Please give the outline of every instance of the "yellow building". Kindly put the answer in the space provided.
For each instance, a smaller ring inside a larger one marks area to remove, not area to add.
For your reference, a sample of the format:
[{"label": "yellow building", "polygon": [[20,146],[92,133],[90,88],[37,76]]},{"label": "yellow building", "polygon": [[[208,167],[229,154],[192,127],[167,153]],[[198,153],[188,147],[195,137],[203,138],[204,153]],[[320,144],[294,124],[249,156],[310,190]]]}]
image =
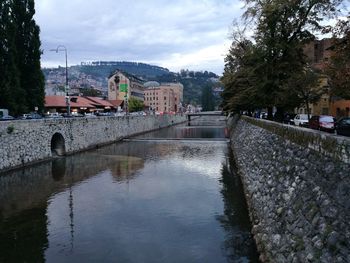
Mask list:
[{"label": "yellow building", "polygon": [[[318,88],[325,91],[325,92],[317,103],[309,104],[310,114],[311,115],[328,115],[331,113],[330,106],[330,102],[329,89],[328,78],[324,75],[319,78],[319,84]],[[295,109],[295,113],[298,114],[307,114],[307,109],[305,105]]]},{"label": "yellow building", "polygon": [[144,104],[152,109],[158,112],[177,112],[181,111],[183,98],[183,85],[180,83],[164,83],[160,84],[156,82],[152,81],[153,82],[146,83],[147,88],[145,91],[145,97]]}]

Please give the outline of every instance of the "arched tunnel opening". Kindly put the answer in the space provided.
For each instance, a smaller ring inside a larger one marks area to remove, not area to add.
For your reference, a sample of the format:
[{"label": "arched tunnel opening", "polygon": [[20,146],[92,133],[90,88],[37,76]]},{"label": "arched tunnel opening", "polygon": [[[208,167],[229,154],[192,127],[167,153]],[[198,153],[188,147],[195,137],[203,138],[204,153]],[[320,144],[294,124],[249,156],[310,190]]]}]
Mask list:
[{"label": "arched tunnel opening", "polygon": [[52,137],[51,142],[51,152],[53,156],[61,156],[65,155],[65,141],[63,135],[59,133],[55,133]]}]

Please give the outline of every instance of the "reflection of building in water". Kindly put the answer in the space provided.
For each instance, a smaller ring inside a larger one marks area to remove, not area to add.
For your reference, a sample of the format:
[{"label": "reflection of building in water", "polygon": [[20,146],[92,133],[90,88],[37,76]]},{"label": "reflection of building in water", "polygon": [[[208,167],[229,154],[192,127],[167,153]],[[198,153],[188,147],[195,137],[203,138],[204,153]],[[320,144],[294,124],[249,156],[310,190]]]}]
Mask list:
[{"label": "reflection of building in water", "polygon": [[117,155],[100,155],[102,156],[107,159],[108,159],[111,164],[110,163],[109,168],[111,171],[112,175],[116,181],[123,181],[131,179],[135,174],[136,172],[144,167],[144,160],[141,158],[131,156]]},{"label": "reflection of building in water", "polygon": [[[66,190],[67,186],[76,184],[100,173],[107,170],[111,170],[114,176],[118,176],[118,173],[122,175],[121,180],[126,176],[128,171],[133,173],[138,169],[143,168],[143,160],[140,158],[133,159],[132,157],[116,157],[112,155],[108,156],[94,153],[85,152],[77,155],[71,156],[34,166],[28,167],[22,170],[16,170],[0,176],[0,219],[10,217],[14,214],[46,204],[51,195]],[[131,173],[128,178],[133,178]]]},{"label": "reflection of building in water", "polygon": [[68,192],[67,208],[69,209],[70,241],[71,248],[73,247],[74,231],[74,192],[72,187],[77,183],[85,180],[107,170],[111,171],[114,179],[118,181],[124,181],[132,179],[136,171],[144,167],[144,160],[138,157],[115,155],[105,155],[89,153],[88,152],[55,160],[51,162],[44,163],[21,170],[12,171],[0,177],[0,262],[12,262],[14,258],[19,262],[45,262],[45,251],[48,247],[48,233],[47,226],[48,220],[47,213],[47,209],[51,196],[60,192]]}]

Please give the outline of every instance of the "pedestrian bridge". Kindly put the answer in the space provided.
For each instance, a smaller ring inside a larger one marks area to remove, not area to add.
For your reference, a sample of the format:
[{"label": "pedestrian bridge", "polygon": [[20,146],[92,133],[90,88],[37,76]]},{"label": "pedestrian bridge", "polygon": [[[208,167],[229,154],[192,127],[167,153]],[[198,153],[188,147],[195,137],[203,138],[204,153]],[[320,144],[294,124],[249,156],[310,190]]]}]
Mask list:
[{"label": "pedestrian bridge", "polygon": [[189,113],[187,115],[187,120],[190,121],[191,121],[191,117],[198,116],[222,116],[224,115],[222,111],[205,111],[205,112]]}]

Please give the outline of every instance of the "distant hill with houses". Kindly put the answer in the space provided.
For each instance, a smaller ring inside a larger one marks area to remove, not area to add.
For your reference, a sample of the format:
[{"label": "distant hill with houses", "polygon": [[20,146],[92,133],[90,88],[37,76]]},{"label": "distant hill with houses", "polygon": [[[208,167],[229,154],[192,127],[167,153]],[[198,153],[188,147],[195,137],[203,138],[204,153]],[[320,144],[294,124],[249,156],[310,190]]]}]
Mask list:
[{"label": "distant hill with houses", "polygon": [[[169,82],[181,82],[184,86],[184,103],[200,104],[203,86],[209,85],[216,91],[222,86],[219,80],[219,76],[212,72],[204,71],[196,71],[182,70],[177,73],[172,72],[165,68],[144,63],[121,61],[97,61],[95,62],[81,63],[81,65],[72,66],[68,68],[69,76],[69,84],[71,89],[84,91],[93,89],[98,91],[102,96],[107,94],[107,80],[110,75],[117,70],[121,70],[134,75],[146,81]],[[58,91],[62,91],[65,81],[65,67],[57,68],[42,68],[45,77],[47,94],[52,95]],[[217,106],[221,100],[218,93],[214,92],[216,99]]]}]

